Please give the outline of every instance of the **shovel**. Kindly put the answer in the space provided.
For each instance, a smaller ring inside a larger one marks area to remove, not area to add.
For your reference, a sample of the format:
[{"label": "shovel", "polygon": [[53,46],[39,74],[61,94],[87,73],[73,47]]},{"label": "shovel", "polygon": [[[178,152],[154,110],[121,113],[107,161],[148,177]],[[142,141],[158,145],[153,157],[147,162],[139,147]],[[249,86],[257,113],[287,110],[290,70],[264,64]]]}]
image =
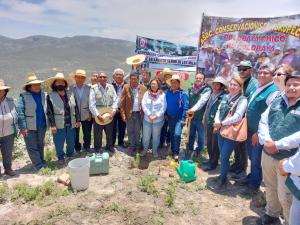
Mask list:
[{"label": "shovel", "polygon": [[186,123],[187,121],[187,139],[186,146],[185,157],[188,159],[192,159],[194,154],[194,151],[192,151],[190,157],[189,154],[189,148],[188,150],[189,140],[190,130],[191,122],[194,116],[194,112],[190,113],[185,114],[187,115]]}]

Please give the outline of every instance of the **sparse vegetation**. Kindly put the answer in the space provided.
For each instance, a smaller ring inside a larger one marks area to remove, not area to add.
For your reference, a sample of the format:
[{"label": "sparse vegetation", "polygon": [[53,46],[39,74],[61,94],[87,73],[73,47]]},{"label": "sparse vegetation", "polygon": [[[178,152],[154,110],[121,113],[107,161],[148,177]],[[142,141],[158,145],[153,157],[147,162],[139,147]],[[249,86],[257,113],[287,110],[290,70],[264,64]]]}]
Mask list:
[{"label": "sparse vegetation", "polygon": [[48,181],[43,184],[35,187],[33,187],[25,183],[20,183],[14,186],[14,190],[12,196],[12,200],[21,200],[25,202],[36,201],[40,204],[43,203],[48,202],[46,201],[52,198],[50,197],[58,197],[67,195],[69,193],[68,190],[64,190],[60,188],[55,186],[55,185],[52,181]]},{"label": "sparse vegetation", "polygon": [[65,206],[66,205],[58,204],[60,205],[56,205],[55,208],[53,208],[50,212],[48,216],[49,219],[57,217],[64,216],[71,214],[72,209]]},{"label": "sparse vegetation", "polygon": [[167,189],[166,187],[166,194],[167,194],[165,198],[165,202],[166,206],[171,207],[174,205],[175,201],[176,193],[175,195],[176,189],[176,184],[175,182],[170,182],[168,185]]},{"label": "sparse vegetation", "polygon": [[7,184],[8,183],[2,182],[0,182],[0,204],[2,204],[6,202],[8,200],[9,188]]},{"label": "sparse vegetation", "polygon": [[157,195],[158,191],[155,185],[154,186],[155,177],[150,175],[145,175],[147,176],[141,176],[139,181],[138,186],[142,192],[145,192],[149,194]]}]

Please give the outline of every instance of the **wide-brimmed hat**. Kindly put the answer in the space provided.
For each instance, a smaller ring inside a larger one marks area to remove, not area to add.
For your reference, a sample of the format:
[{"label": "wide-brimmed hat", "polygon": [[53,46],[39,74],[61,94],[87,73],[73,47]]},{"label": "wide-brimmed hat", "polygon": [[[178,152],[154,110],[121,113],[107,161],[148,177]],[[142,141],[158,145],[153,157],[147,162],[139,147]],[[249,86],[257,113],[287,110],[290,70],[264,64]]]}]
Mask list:
[{"label": "wide-brimmed hat", "polygon": [[7,90],[11,88],[10,86],[6,86],[4,80],[2,79],[0,79],[0,90]]},{"label": "wide-brimmed hat", "polygon": [[226,88],[228,85],[228,83],[224,78],[220,77],[216,77],[216,78],[208,82],[208,83],[211,87],[212,83],[220,83],[224,85]]},{"label": "wide-brimmed hat", "polygon": [[76,70],[69,75],[73,80],[75,77],[76,76],[86,77],[84,78],[88,77],[86,75],[86,71],[82,69],[78,69]]},{"label": "wide-brimmed hat", "polygon": [[174,80],[178,80],[180,82],[180,86],[182,89],[185,85],[185,82],[181,77],[179,74],[173,74],[171,78],[166,81],[166,83],[170,86],[171,85],[171,81]]},{"label": "wide-brimmed hat", "polygon": [[128,65],[132,65],[134,66],[142,64],[145,60],[146,56],[142,54],[138,54],[127,58],[126,61],[126,62]]},{"label": "wide-brimmed hat", "polygon": [[28,85],[39,84],[43,83],[44,81],[38,79],[35,73],[30,73],[27,75],[26,82],[23,86],[22,89],[25,90]]},{"label": "wide-brimmed hat", "polygon": [[100,121],[98,117],[95,117],[95,120],[97,124],[102,125],[106,125],[110,123],[111,121],[112,123],[113,118],[110,117],[110,113],[113,111],[112,108],[106,107],[101,108],[97,109],[99,113],[103,118],[103,121]]},{"label": "wide-brimmed hat", "polygon": [[54,76],[49,78],[46,80],[45,81],[46,84],[51,88],[52,85],[55,80],[62,80],[66,81],[68,87],[69,86],[70,86],[72,82],[72,80],[69,76],[69,78],[65,78],[64,74],[60,72],[58,73]]}]

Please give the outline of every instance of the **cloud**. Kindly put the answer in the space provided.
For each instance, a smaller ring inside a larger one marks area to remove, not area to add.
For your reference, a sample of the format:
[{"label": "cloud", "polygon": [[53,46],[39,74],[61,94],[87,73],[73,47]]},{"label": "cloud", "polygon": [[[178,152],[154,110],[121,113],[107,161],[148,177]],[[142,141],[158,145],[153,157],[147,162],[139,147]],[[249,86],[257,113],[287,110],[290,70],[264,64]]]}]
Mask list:
[{"label": "cloud", "polygon": [[[260,0],[245,1],[243,0],[213,0],[209,1],[203,0],[167,0],[163,1],[159,0],[109,0],[87,0],[83,1],[77,0],[47,0],[43,1],[28,0],[24,1],[18,0],[0,0],[0,25],[2,28],[1,34],[16,37],[29,34],[33,35],[42,32],[46,35],[52,35],[60,37],[78,35],[93,35],[135,41],[136,35],[144,36],[172,41],[178,43],[196,45],[200,29],[202,14],[204,12],[209,15],[233,17],[257,17],[280,16],[284,15],[295,14],[300,11],[300,5],[297,0],[274,1],[268,0],[264,1]],[[13,28],[8,26],[9,23],[13,24]]]}]

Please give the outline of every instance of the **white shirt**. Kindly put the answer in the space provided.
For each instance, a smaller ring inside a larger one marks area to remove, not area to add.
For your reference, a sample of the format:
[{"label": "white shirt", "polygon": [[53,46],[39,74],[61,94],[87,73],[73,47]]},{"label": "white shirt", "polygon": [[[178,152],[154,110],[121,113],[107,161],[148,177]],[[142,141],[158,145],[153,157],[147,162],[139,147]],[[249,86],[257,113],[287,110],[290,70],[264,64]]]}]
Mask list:
[{"label": "white shirt", "polygon": [[0,137],[4,137],[10,135],[14,133],[14,121],[13,116],[10,110],[8,103],[6,99],[4,99],[0,104]]},{"label": "white shirt", "polygon": [[[147,122],[151,123],[155,123],[160,122],[163,120],[164,120],[164,114],[166,110],[167,105],[166,100],[165,94],[163,92],[160,94],[154,99],[151,98],[149,94],[149,91],[147,91],[144,95],[142,101],[142,107],[144,114],[144,118]],[[157,117],[157,119],[153,121],[150,121],[148,117],[148,116],[152,115],[156,115]]]},{"label": "white shirt", "polygon": [[133,105],[133,112],[141,111],[139,109],[138,98],[139,100],[138,96],[139,98],[138,93],[138,88],[134,88],[136,89],[132,89],[133,93],[134,100]]},{"label": "white shirt", "polygon": [[[256,96],[266,88],[274,83],[273,81],[261,87],[258,87],[252,95],[249,101],[248,106],[250,105],[250,104]],[[278,91],[276,91],[272,93],[268,96],[266,100],[266,104],[269,106],[272,102],[278,95],[278,93],[280,93],[279,89]]]},{"label": "white shirt", "polygon": [[[243,117],[247,109],[247,99],[245,98],[241,99],[240,99],[236,107],[236,109],[234,113],[231,117],[227,118],[226,118],[222,121],[221,122],[219,116],[220,112],[220,108],[221,104],[219,105],[218,110],[215,117],[215,123],[220,123],[223,125],[230,125],[240,121]],[[231,96],[229,97],[229,101],[235,97],[236,95],[235,96]]]},{"label": "white shirt", "polygon": [[[260,144],[263,145],[268,141],[272,140],[269,133],[268,117],[270,109],[270,105],[266,110],[261,116],[258,129],[258,135]],[[279,140],[275,141],[275,145],[277,149],[282,150],[287,150],[295,148],[298,148],[300,143],[300,131],[297,132],[289,136],[287,136]],[[283,98],[286,104],[288,105],[288,100],[285,94],[283,94]]]}]

